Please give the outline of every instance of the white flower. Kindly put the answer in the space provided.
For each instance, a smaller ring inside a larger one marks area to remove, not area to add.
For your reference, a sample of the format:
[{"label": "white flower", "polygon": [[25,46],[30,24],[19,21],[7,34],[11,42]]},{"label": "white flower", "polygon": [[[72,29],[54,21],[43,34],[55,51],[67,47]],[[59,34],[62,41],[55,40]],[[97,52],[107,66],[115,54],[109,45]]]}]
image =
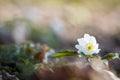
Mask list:
[{"label": "white flower", "polygon": [[115,57],[114,55],[113,59],[118,59],[119,57],[119,53],[115,53]]},{"label": "white flower", "polygon": [[77,40],[79,44],[78,44],[74,46],[78,49],[78,53],[79,53],[83,52],[84,54],[89,55],[95,53],[99,53],[100,49],[98,49],[99,45],[96,41],[95,37],[93,36],[88,35],[90,34],[84,34],[84,38],[81,38]]},{"label": "white flower", "polygon": [[49,61],[49,57],[51,57],[54,53],[55,55],[55,51],[52,49],[51,49],[47,52],[46,52],[44,57],[43,62],[47,64]]}]

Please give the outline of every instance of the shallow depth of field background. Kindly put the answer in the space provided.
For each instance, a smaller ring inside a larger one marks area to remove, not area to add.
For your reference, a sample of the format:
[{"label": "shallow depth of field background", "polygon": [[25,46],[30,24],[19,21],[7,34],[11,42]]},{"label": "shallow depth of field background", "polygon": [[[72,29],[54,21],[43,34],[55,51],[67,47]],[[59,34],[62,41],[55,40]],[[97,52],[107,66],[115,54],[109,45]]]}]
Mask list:
[{"label": "shallow depth of field background", "polygon": [[101,51],[101,53],[116,52],[120,52],[120,0],[0,0],[0,44],[6,44],[21,43],[27,41],[32,41],[36,43],[46,44],[56,50],[65,49],[71,49],[75,50],[74,46],[77,42],[77,38],[83,37],[84,33],[88,33],[95,36],[97,40],[100,45]]}]

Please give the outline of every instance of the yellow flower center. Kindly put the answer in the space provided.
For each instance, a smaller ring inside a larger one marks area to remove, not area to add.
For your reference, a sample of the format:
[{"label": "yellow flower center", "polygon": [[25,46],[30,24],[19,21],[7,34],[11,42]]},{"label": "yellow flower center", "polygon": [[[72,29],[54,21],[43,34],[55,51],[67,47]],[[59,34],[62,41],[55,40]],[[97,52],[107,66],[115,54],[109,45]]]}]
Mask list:
[{"label": "yellow flower center", "polygon": [[92,51],[94,47],[95,46],[91,43],[87,43],[86,45],[86,49],[89,51]]}]

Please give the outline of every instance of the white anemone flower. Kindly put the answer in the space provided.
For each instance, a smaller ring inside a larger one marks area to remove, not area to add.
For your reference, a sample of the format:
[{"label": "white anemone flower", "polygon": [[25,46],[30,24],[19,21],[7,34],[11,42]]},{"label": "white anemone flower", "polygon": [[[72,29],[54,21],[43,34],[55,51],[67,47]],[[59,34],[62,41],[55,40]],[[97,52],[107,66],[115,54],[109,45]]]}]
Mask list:
[{"label": "white anemone flower", "polygon": [[82,38],[77,39],[77,40],[79,44],[78,44],[74,46],[78,49],[78,53],[81,53],[82,52],[87,55],[90,55],[95,53],[95,54],[99,53],[100,49],[98,49],[99,45],[96,41],[96,38],[93,36],[88,35],[90,34],[84,34],[84,37]]}]

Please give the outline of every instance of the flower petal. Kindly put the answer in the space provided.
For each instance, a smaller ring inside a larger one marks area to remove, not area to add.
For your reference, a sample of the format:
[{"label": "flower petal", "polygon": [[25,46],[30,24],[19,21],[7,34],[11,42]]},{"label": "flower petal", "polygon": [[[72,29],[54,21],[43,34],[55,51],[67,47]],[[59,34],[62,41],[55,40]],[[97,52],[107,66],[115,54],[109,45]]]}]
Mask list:
[{"label": "flower petal", "polygon": [[80,49],[80,45],[75,45],[75,48]]},{"label": "flower petal", "polygon": [[90,35],[88,34],[84,34],[84,38],[86,38],[90,39]]},{"label": "flower petal", "polygon": [[95,44],[94,46],[94,50],[97,50],[99,46],[99,44]]},{"label": "flower petal", "polygon": [[90,42],[95,43],[96,43],[96,38],[93,36],[90,37]]},{"label": "flower petal", "polygon": [[83,37],[84,41],[86,41],[88,44],[90,41],[90,35],[88,34],[84,34],[84,39]]},{"label": "flower petal", "polygon": [[85,46],[86,43],[84,39],[82,38],[77,40],[79,44],[79,45],[84,46]]}]

